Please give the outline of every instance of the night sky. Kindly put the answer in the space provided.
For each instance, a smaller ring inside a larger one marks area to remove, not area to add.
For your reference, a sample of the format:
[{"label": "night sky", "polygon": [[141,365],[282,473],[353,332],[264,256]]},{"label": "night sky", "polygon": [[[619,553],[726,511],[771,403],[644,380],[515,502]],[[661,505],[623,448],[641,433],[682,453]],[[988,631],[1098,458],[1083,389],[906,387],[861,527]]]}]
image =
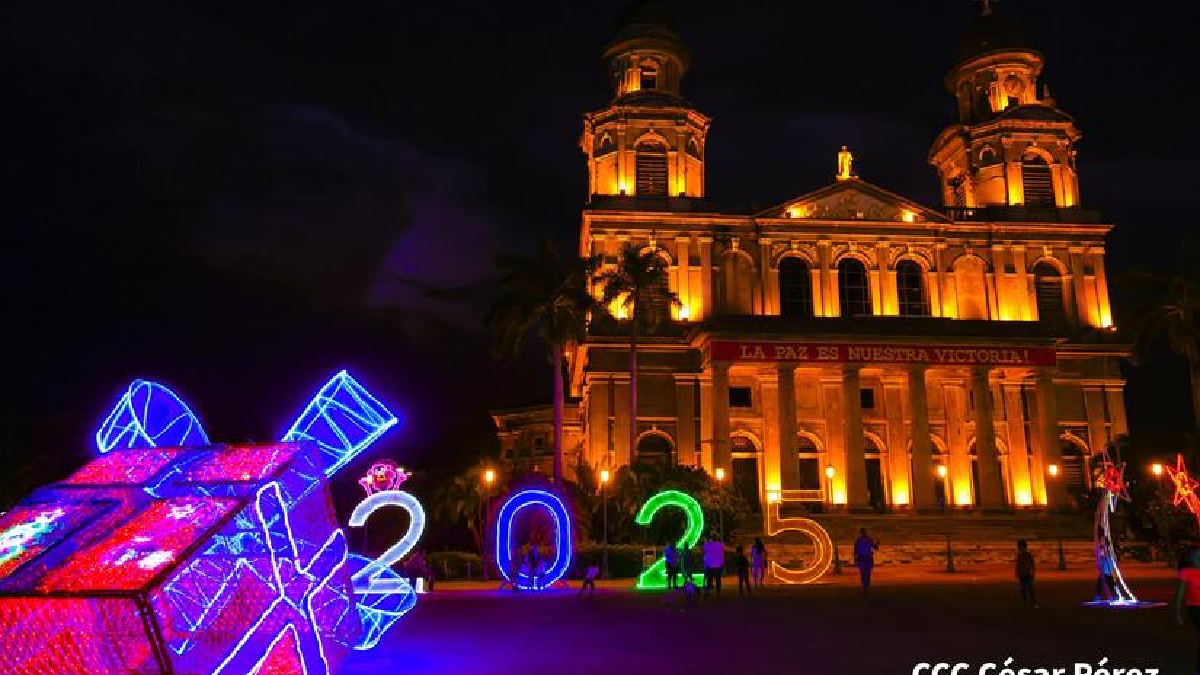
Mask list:
[{"label": "night sky", "polygon": [[[549,367],[539,351],[511,364],[494,362],[481,321],[496,252],[527,249],[544,234],[573,250],[586,188],[585,161],[577,146],[582,115],[612,98],[600,56],[624,2],[546,1],[469,3],[458,0],[345,2],[113,2],[36,0],[6,3],[0,19],[0,70],[3,74],[0,271],[7,338],[0,451],[57,477],[86,457],[98,419],[132,377],[158,378],[193,402],[216,440],[274,440],[318,383],[347,366],[406,417],[404,429],[389,436],[382,451],[420,466],[470,458],[487,445],[488,408],[550,400]],[[707,153],[709,195],[721,203],[764,207],[831,183],[838,146],[851,146],[863,179],[936,207],[936,177],[925,159],[931,141],[954,116],[953,100],[942,88],[958,34],[979,8],[968,0],[788,2],[674,1],[677,25],[695,56],[683,95],[714,120]],[[1194,190],[1198,153],[1196,3],[1161,0],[1134,3],[1004,0],[997,10],[1017,19],[1048,60],[1042,80],[1085,132],[1079,160],[1084,207],[1101,210],[1118,227],[1110,242],[1110,278],[1135,265],[1165,264],[1177,238],[1200,224]],[[1190,424],[1185,375],[1166,358],[1133,376],[1129,403],[1135,434]]]}]

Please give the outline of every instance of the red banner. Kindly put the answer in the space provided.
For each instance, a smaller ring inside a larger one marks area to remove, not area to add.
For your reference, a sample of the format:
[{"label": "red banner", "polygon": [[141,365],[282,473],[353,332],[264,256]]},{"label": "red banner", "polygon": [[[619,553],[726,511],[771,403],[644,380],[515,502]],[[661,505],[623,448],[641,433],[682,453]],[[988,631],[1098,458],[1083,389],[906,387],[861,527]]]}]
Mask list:
[{"label": "red banner", "polygon": [[985,346],[819,343],[736,341],[712,341],[711,346],[711,360],[741,362],[770,362],[835,363],[858,362],[866,364],[895,363],[906,364],[1024,366],[1055,366],[1057,353],[1053,347],[999,347]]}]

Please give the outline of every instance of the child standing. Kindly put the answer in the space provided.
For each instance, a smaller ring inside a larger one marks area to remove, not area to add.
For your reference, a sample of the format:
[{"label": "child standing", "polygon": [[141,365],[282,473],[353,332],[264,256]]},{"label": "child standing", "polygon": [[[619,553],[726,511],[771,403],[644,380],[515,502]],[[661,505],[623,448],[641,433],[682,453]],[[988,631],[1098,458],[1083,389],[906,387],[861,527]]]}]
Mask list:
[{"label": "child standing", "polygon": [[756,538],[751,550],[753,580],[756,586],[761,588],[764,580],[767,560],[767,551],[765,546],[760,538]]},{"label": "child standing", "polygon": [[1020,596],[1023,604],[1038,609],[1034,587],[1035,564],[1033,556],[1028,550],[1028,543],[1024,540],[1019,540],[1017,544],[1017,554],[1015,568],[1016,576],[1019,583]]},{"label": "child standing", "polygon": [[584,579],[576,598],[581,597],[585,589],[589,590],[588,598],[590,599],[594,594],[596,586],[595,581],[601,572],[599,566],[593,563],[586,568]]},{"label": "child standing", "polygon": [[734,557],[734,562],[738,578],[739,597],[744,593],[748,596],[751,594],[752,586],[750,575],[750,562],[744,552],[744,547],[740,545],[736,547],[736,553]]}]

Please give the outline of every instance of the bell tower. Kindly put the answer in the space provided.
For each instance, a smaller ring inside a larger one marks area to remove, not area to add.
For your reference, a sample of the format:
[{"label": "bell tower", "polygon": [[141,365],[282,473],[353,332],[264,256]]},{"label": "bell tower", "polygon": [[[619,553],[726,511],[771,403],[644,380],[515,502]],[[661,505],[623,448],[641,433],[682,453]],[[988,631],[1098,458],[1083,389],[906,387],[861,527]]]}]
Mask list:
[{"label": "bell tower", "polygon": [[682,97],[681,83],[689,64],[688,50],[673,28],[666,8],[655,0],[637,0],[623,12],[615,38],[606,47],[603,57],[608,67],[615,96],[607,107],[585,115],[580,144],[589,161],[589,196],[616,195],[643,197],[703,197],[705,144],[710,119],[692,108]]},{"label": "bell tower", "polygon": [[1026,43],[1019,29],[992,7],[992,0],[983,0],[983,11],[965,30],[959,42],[957,63],[945,78],[945,86],[957,99],[958,123],[946,128],[934,142],[928,158],[938,172],[946,206],[968,208],[1011,206],[1067,208],[1079,206],[1079,191],[1075,165],[1076,145],[1081,136],[1072,117],[1059,108],[1044,85],[1039,94],[1039,81],[1043,66],[1043,55]]}]

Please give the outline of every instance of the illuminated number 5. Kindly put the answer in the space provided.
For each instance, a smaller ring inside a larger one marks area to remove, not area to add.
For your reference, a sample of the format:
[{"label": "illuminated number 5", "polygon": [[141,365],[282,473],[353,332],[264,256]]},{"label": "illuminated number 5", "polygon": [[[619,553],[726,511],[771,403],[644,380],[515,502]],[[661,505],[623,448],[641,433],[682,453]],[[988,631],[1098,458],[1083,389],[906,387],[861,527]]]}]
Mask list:
[{"label": "illuminated number 5", "polygon": [[[654,495],[643,505],[635,519],[637,524],[645,526],[649,525],[655,516],[662,508],[670,506],[682,509],[685,513],[687,524],[684,532],[676,544],[677,548],[693,548],[699,540],[704,527],[704,516],[700,504],[693,498],[685,493],[673,490],[667,490]],[[660,558],[648,569],[639,576],[636,587],[643,589],[667,588],[667,581],[664,558]],[[703,584],[703,574],[697,573],[692,576],[697,584]]]},{"label": "illuminated number 5", "polygon": [[[516,493],[506,500],[499,510],[495,527],[495,537],[496,563],[502,576],[510,583],[515,583],[518,588],[529,590],[542,590],[558,582],[570,567],[572,555],[571,519],[565,505],[558,496],[548,491],[536,489],[527,489]],[[512,530],[517,513],[522,509],[539,505],[550,513],[555,523],[555,559],[541,574],[535,569],[521,571],[519,566],[514,570],[513,559]]]},{"label": "illuminated number 5", "polygon": [[771,563],[771,572],[774,577],[785,583],[794,584],[805,584],[814,582],[826,573],[833,559],[833,543],[827,531],[815,521],[805,518],[779,518],[778,513],[778,505],[769,506],[767,529],[767,536],[773,536],[784,531],[798,531],[804,533],[812,540],[815,550],[813,562],[805,568],[798,570],[784,567],[773,561]]}]

